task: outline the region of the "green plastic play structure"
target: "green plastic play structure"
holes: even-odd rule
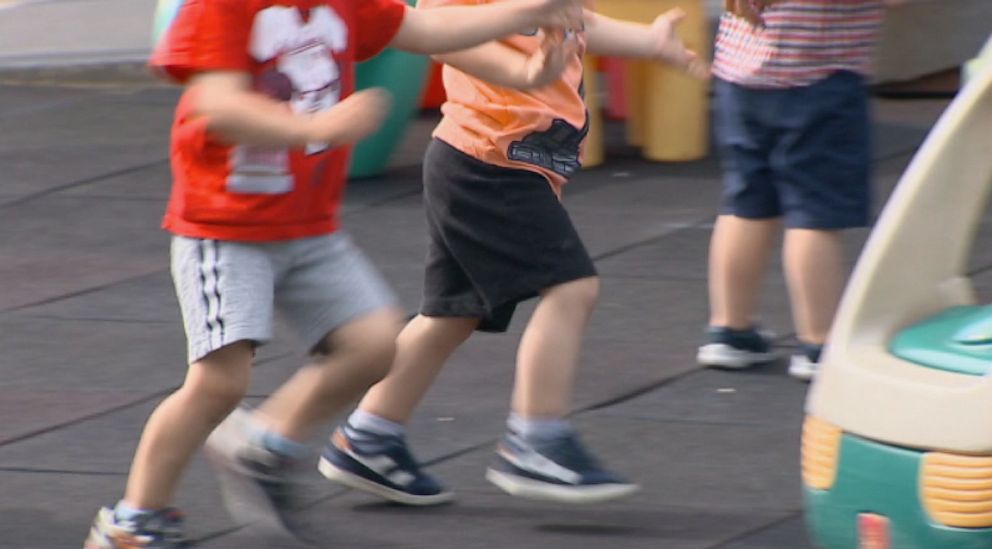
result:
[[[392,109],[377,133],[357,144],[354,149],[349,174],[353,178],[371,177],[381,174],[387,166],[390,158],[404,135],[409,122],[417,111],[429,71],[430,60],[426,57],[388,49],[376,57],[356,66],[357,89],[380,87],[389,91],[394,99]],[[156,9],[152,35],[153,43],[157,43],[174,18],[183,0],[159,0]],[[416,0],[407,0],[412,6]]]
[[[380,87],[387,89],[393,97],[392,110],[377,133],[362,141],[354,148],[349,175],[353,178],[370,177],[380,174],[385,169],[392,154],[401,141],[410,121],[418,110],[423,92],[429,73],[430,59],[422,55],[416,55],[392,49],[388,49],[376,57],[357,66],[356,73],[357,80],[356,85],[357,89]],[[414,4],[416,0],[407,0],[410,5]]]

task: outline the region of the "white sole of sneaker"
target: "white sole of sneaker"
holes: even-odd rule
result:
[[[805,356],[793,356],[791,359],[788,371],[789,375],[796,379],[807,382],[812,381],[816,374],[818,365],[809,361]]]
[[[95,524],[90,530],[87,538],[84,542],[83,549],[113,549],[112,547],[103,535],[99,532],[98,528]]]
[[[416,496],[386,487],[341,469],[322,456],[318,463],[318,471],[328,480],[354,489],[375,495],[396,503],[411,506],[432,506],[445,504],[451,502],[456,495],[452,492],[445,492],[441,494],[430,496]]]
[[[640,490],[640,486],[635,484],[609,484],[581,487],[552,485],[526,478],[501,472],[490,468],[486,470],[485,478],[508,494],[526,499],[573,504],[593,504],[611,501],[630,496]]]
[[[725,344],[712,343],[700,347],[697,354],[697,363],[703,366],[730,369],[745,369],[757,365],[773,361],[777,356],[773,353],[758,353],[739,350]]]

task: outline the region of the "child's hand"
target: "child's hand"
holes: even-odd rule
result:
[[[524,67],[524,81],[528,89],[542,88],[559,79],[570,61],[578,52],[578,42],[573,38],[565,39],[565,33],[559,30],[544,27],[543,32],[544,37],[540,49],[530,56],[527,60]]]
[[[658,16],[650,27],[651,45],[651,58],[680,68],[693,77],[704,79],[709,77],[710,71],[708,64],[701,60],[694,51],[687,49],[676,33],[676,28],[685,16],[685,12],[679,8],[675,8]]]
[[[382,88],[372,88],[354,93],[331,108],[313,115],[307,122],[306,132],[308,141],[318,143],[326,143],[333,146],[338,146],[357,142],[373,133],[378,129],[388,113],[392,102],[390,94]]]

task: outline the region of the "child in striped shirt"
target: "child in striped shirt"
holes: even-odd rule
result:
[[[870,114],[866,80],[872,70],[874,49],[879,36],[885,5],[892,0],[726,0],[726,11],[720,21],[714,59],[716,131],[725,176],[723,203],[711,239],[709,274],[710,315],[705,344],[699,348],[698,361],[705,366],[744,368],[772,359],[769,342],[756,328],[755,316],[762,279],[779,226],[784,225],[783,262],[801,354],[792,357],[789,373],[806,381],[814,375],[846,278],[840,230],[868,225],[870,213]]]

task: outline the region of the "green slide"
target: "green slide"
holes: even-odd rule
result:
[[[393,95],[393,105],[392,110],[377,133],[359,143],[354,149],[349,175],[353,178],[369,177],[380,174],[386,167],[390,157],[400,142],[410,121],[418,110],[430,67],[430,61],[427,56],[417,55],[391,49],[387,49],[378,56],[357,66],[357,88],[383,87]],[[407,0],[412,6],[415,0]]]

